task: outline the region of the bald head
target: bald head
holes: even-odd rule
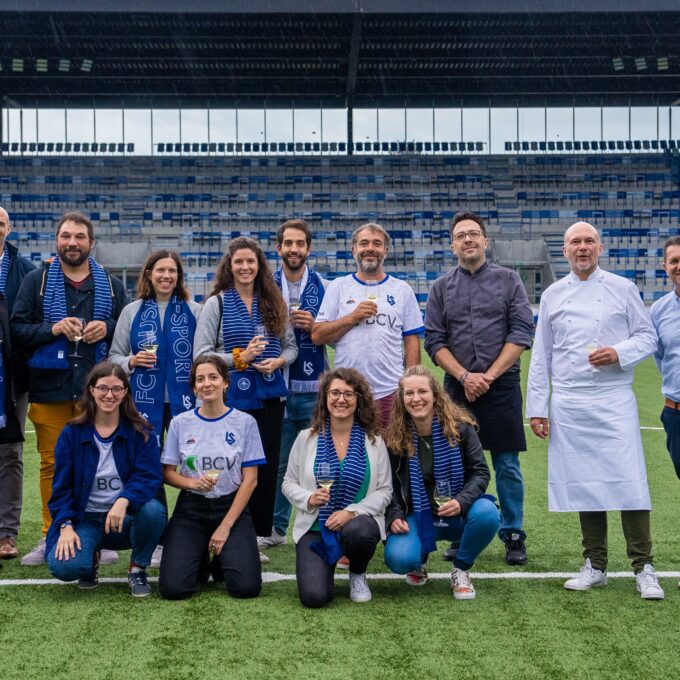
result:
[[[564,238],[563,254],[570,264],[571,271],[582,280],[586,280],[597,269],[599,257],[603,250],[598,231],[587,222],[577,222],[567,229]]]
[[[588,232],[592,234],[596,239],[599,243],[600,239],[599,233],[594,226],[584,221],[580,221],[575,223],[568,228],[565,233],[564,238],[564,242],[566,246],[568,240],[575,232],[582,233]]]

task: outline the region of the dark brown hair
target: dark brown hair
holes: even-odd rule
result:
[[[93,225],[89,218],[82,213],[77,211],[72,211],[64,214],[60,219],[57,225],[56,234],[57,238],[63,224],[68,221],[71,221],[75,223],[86,227],[90,241],[94,241],[94,234]]]
[[[353,388],[356,394],[356,407],[354,418],[364,430],[371,441],[375,441],[376,436],[380,434],[380,428],[376,406],[373,397],[372,391],[365,377],[357,369],[347,368],[338,368],[326,371],[320,376],[319,382],[318,395],[311,421],[311,434],[318,434],[323,433],[329,414],[327,403],[329,387],[334,380],[342,380]]]
[[[278,246],[282,245],[286,229],[297,229],[304,232],[307,246],[309,248],[312,241],[312,234],[308,225],[304,220],[298,219],[291,219],[282,224],[277,231],[276,240]]]
[[[195,388],[197,368],[201,365],[206,364],[211,364],[217,371],[225,381],[228,388],[230,380],[229,368],[224,360],[219,356],[214,354],[204,353],[195,358],[192,364],[189,379],[189,384],[192,390]]]
[[[119,412],[121,420],[126,420],[134,426],[135,430],[143,434],[146,441],[153,426],[141,416],[136,407],[131,394],[129,381],[126,372],[119,366],[109,361],[105,361],[95,365],[86,377],[84,390],[79,403],[80,413],[69,422],[74,425],[89,424],[94,425],[97,406],[90,388],[95,387],[98,381],[102,378],[113,376],[117,378],[122,382],[126,392],[119,406]]]
[[[385,248],[388,249],[391,245],[391,238],[388,232],[380,225],[376,223],[366,223],[355,229],[352,234],[351,239],[351,247],[353,248],[357,245],[359,233],[364,230],[368,230],[372,233],[379,233],[383,238]]]
[[[254,283],[254,290],[259,300],[259,307],[263,322],[268,331],[280,338],[284,333],[287,321],[287,308],[280,291],[268,267],[265,256],[257,241],[246,237],[238,237],[230,242],[228,249],[218,265],[214,287],[210,295],[216,295],[234,287],[234,279],[231,264],[232,259],[237,250],[244,249],[251,250],[257,258],[258,270]]]
[[[478,224],[481,230],[484,237],[487,237],[486,226],[483,219],[477,214],[473,212],[459,212],[454,215],[451,226],[450,231],[451,236],[453,237],[453,231],[456,225],[460,222],[466,220],[470,220]]]
[[[179,256],[176,251],[163,249],[153,252],[147,258],[143,266],[138,279],[136,287],[136,293],[138,298],[146,300],[155,298],[155,292],[151,280],[151,273],[157,262],[163,259],[173,259],[177,268],[177,283],[172,293],[178,298],[185,301],[189,299],[189,294],[186,288],[184,278],[184,270]]]

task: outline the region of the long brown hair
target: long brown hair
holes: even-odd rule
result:
[[[132,424],[135,430],[143,434],[146,441],[152,428],[151,424],[139,414],[132,397],[128,378],[124,370],[119,366],[109,361],[105,361],[95,365],[86,378],[84,390],[79,403],[80,413],[69,422],[74,425],[89,424],[94,425],[97,407],[90,389],[96,385],[99,379],[112,376],[116,377],[122,382],[126,392],[119,406],[119,412],[121,420],[126,420]]]
[[[453,446],[460,437],[460,426],[466,424],[477,427],[475,420],[466,409],[453,402],[441,383],[437,381],[431,372],[424,365],[417,365],[406,369],[399,382],[398,392],[395,396],[390,421],[385,435],[387,447],[395,454],[409,457],[415,455],[413,443],[413,421],[404,404],[404,382],[407,378],[417,376],[426,377],[433,395],[433,410],[442,428],[444,434]]]
[[[263,322],[268,331],[280,338],[285,331],[287,319],[287,308],[280,291],[268,267],[265,255],[256,240],[245,237],[237,237],[230,242],[228,249],[219,264],[216,272],[215,285],[210,295],[214,296],[234,287],[234,278],[231,263],[235,252],[241,249],[251,250],[255,254],[258,265],[258,271],[254,283],[254,291],[258,295],[259,307]]]
[[[138,298],[144,300],[155,299],[155,292],[151,280],[151,273],[156,263],[161,260],[169,258],[173,260],[177,269],[177,282],[172,294],[178,298],[185,301],[189,299],[189,294],[185,285],[184,272],[180,257],[176,251],[163,249],[154,252],[149,255],[146,260],[139,275],[136,287],[136,293]]]
[[[365,377],[357,369],[347,368],[338,368],[323,372],[319,379],[319,388],[317,400],[311,420],[311,434],[319,434],[324,432],[326,422],[330,414],[327,405],[328,393],[331,383],[336,379],[341,380],[352,387],[356,395],[356,407],[354,418],[364,430],[372,443],[380,432],[377,410],[374,401],[372,391]]]

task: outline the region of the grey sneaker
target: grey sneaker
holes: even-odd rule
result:
[[[145,597],[151,595],[151,587],[148,581],[146,572],[143,570],[128,573],[128,580],[131,590],[131,594],[135,597]]]
[[[155,549],[152,556],[150,564],[150,568],[160,568],[162,558],[163,550],[163,545],[158,545]]]
[[[93,564],[93,570],[91,576],[84,578],[79,578],[77,584],[79,588],[85,590],[94,589],[99,585],[98,574],[101,557],[100,551],[96,551],[94,555]]]
[[[640,594],[642,599],[651,599],[662,600],[665,596],[664,592],[659,583],[658,578],[652,565],[647,563],[641,572],[636,575],[636,586],[637,590]]]
[[[25,555],[21,560],[21,566],[37,566],[44,565],[46,562],[45,549],[46,551],[46,540],[43,536],[35,548]]]
[[[371,600],[372,596],[365,573],[357,574],[349,573],[350,587],[350,599],[354,602],[363,603]]]
[[[108,565],[117,563],[119,558],[117,551],[106,549],[101,549],[101,564]]]

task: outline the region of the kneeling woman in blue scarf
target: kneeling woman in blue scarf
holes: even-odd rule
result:
[[[151,594],[145,571],[166,524],[166,510],[155,497],[162,480],[158,443],[151,426],[137,411],[130,394],[127,376],[119,366],[109,362],[96,364],[88,375],[83,396],[80,403],[81,414],[72,420],[60,434],[55,450],[55,473],[49,507],[52,519],[46,542],[47,563],[53,575],[63,581],[78,580],[79,588],[86,589],[97,587],[100,550],[104,548],[115,550],[132,549],[128,578],[132,595],[142,597]]]
[[[343,554],[349,559],[350,583],[350,598],[356,602],[367,602],[372,596],[364,573],[380,539],[385,539],[384,509],[390,501],[391,489],[389,460],[384,442],[380,436],[376,410],[369,385],[364,377],[355,369],[339,368],[321,375],[319,389],[319,395],[312,419],[312,427],[299,434],[292,448],[282,488],[283,493],[297,510],[293,530],[293,537],[296,544],[296,576],[300,599],[304,606],[315,608],[324,606],[333,599],[335,565]]]
[[[427,581],[426,561],[430,552],[436,551],[436,540],[453,540],[460,544],[451,574],[451,585],[455,599],[472,599],[476,596],[469,572],[479,554],[491,543],[499,528],[500,518],[493,496],[485,494],[490,475],[472,417],[464,410],[453,403],[441,385],[424,366],[415,366],[406,370],[400,383],[386,437],[391,456],[393,489],[392,500],[387,510],[386,521],[390,533],[385,548],[385,562],[393,572],[406,575],[407,583],[414,586],[424,585]],[[435,486],[444,482],[450,488],[450,500],[444,502],[437,493],[440,507],[435,503]],[[447,526],[438,526],[442,520]]]

